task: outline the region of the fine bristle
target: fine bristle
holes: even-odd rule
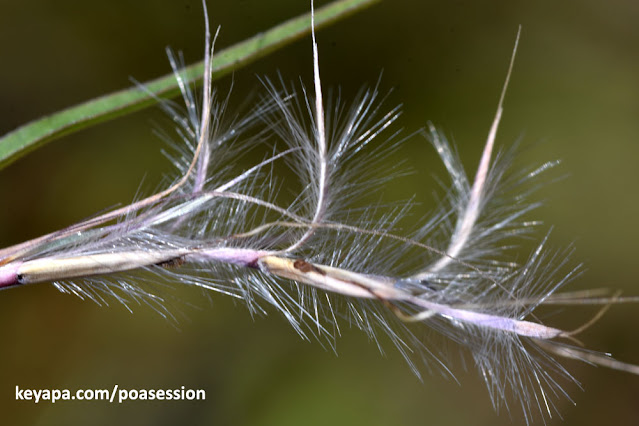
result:
[[[130,310],[137,305],[147,305],[172,322],[168,285],[193,287],[228,295],[244,302],[252,316],[275,311],[283,316],[303,339],[314,339],[332,350],[343,326],[359,327],[382,352],[385,342],[391,341],[419,378],[424,367],[453,376],[447,353],[438,345],[442,338],[455,343],[467,359],[472,359],[486,385],[494,408],[521,412],[526,423],[557,414],[558,400],[569,397],[563,386],[579,383],[558,361],[562,356],[638,374],[637,368],[569,344],[585,326],[571,332],[544,323],[536,314],[540,306],[562,304],[614,304],[622,300],[617,296],[556,293],[581,272],[580,266],[571,264],[572,249],[550,249],[547,234],[523,263],[512,252],[523,237],[534,240],[539,223],[528,216],[541,204],[531,199],[543,173],[557,163],[515,171],[511,165],[518,151],[496,149],[497,130],[502,117],[505,91],[513,69],[514,51],[475,177],[468,178],[452,144],[432,124],[411,136],[420,141],[428,138],[448,173],[443,193],[432,215],[405,229],[414,205],[412,200],[362,206],[361,201],[378,195],[387,181],[403,171],[387,164],[405,139],[397,123],[401,114],[400,107],[387,107],[379,85],[361,90],[350,105],[322,88],[318,44],[314,27],[312,37],[313,90],[262,77],[265,93],[248,112],[228,114],[231,92],[220,97],[212,85],[214,46],[219,30],[211,37],[205,3],[206,24],[203,87],[200,95],[182,79],[183,56],[169,51],[169,60],[182,95],[183,105],[159,99],[175,128],[161,133],[170,144],[167,155],[175,168],[170,184],[155,194],[35,240],[0,251],[0,287],[52,281],[59,290],[103,305],[114,299]],[[236,160],[245,153],[261,147],[262,160],[241,169]]]

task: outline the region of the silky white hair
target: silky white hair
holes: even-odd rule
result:
[[[533,237],[538,223],[527,216],[541,204],[530,200],[541,174],[558,163],[552,162],[516,172],[509,168],[517,150],[493,153],[512,61],[476,174],[470,179],[443,133],[430,124],[412,137],[426,137],[440,156],[451,182],[434,212],[407,232],[397,226],[413,207],[411,201],[361,207],[356,200],[381,188],[393,175],[387,173],[389,153],[399,150],[404,137],[396,126],[401,108],[385,106],[378,86],[362,90],[351,104],[325,105],[321,81],[318,50],[313,23],[313,91],[264,78],[265,93],[248,114],[228,115],[229,97],[219,98],[211,82],[215,35],[211,38],[207,18],[202,98],[180,76],[181,56],[168,52],[181,91],[184,105],[160,99],[162,107],[174,121],[176,135],[169,156],[175,168],[175,180],[166,189],[129,205],[28,242],[0,250],[0,288],[52,280],[59,290],[106,304],[111,297],[129,307],[137,303],[150,305],[165,317],[171,318],[158,275],[177,284],[221,292],[243,301],[252,313],[280,312],[303,339],[314,338],[333,348],[344,324],[362,329],[381,348],[381,334],[391,340],[418,377],[422,362],[453,375],[443,350],[431,341],[431,335],[444,335],[470,355],[485,382],[495,409],[514,402],[528,424],[536,411],[544,418],[556,412],[557,398],[569,398],[562,384],[576,381],[557,359],[567,357],[637,373],[637,368],[573,345],[578,330],[568,331],[543,324],[534,311],[541,305],[587,303],[607,305],[621,301],[620,297],[557,292],[581,271],[579,265],[570,266],[571,249],[552,251],[545,236],[523,264],[515,262],[507,249],[517,237]],[[257,145],[267,145],[272,155],[244,170],[238,170],[233,159]],[[300,188],[293,200],[284,204],[278,194],[281,187]]]

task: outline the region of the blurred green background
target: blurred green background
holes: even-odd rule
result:
[[[364,84],[374,84],[383,70],[382,89],[394,88],[387,105],[404,104],[400,124],[409,133],[431,120],[456,142],[467,170],[473,173],[495,109],[518,25],[524,28],[498,142],[504,147],[521,138],[527,147],[518,160],[523,166],[561,158],[564,180],[544,187],[537,196],[547,202],[534,217],[554,226],[551,241],[558,248],[576,242],[576,262],[583,261],[588,270],[571,288],[619,288],[629,295],[639,295],[637,254],[639,202],[636,186],[639,182],[639,3],[631,0],[591,1],[385,1],[318,34],[324,87],[340,85],[348,97]],[[126,424],[315,425],[336,424],[477,425],[520,424],[522,419],[493,412],[485,389],[472,366],[452,365],[461,385],[427,373],[422,385],[389,346],[386,358],[359,331],[346,331],[338,343],[339,356],[300,339],[278,314],[252,320],[245,308],[218,294],[194,307],[179,305],[179,331],[149,309],[140,308],[132,315],[119,305],[103,308],[57,292],[50,284],[0,292],[0,410],[4,424]],[[0,1],[0,133],[57,110],[130,85],[129,76],[142,81],[168,73],[169,67],[163,49],[167,45],[184,50],[188,63],[202,59],[202,10],[198,0],[89,2],[76,0],[14,2]],[[43,147],[0,172],[0,247],[66,226],[97,211],[132,199],[140,186],[150,192],[171,167],[160,153],[163,144],[151,131],[154,122],[165,122],[161,113],[155,108],[91,128]],[[553,418],[550,425],[638,424],[639,377],[566,361],[586,391],[568,389],[577,407],[564,400],[560,406],[564,420]],[[100,402],[35,403],[15,401],[15,388],[111,388],[115,382],[122,388],[205,388],[206,402],[131,402],[120,405]],[[296,0],[209,1],[211,20],[222,27],[217,46],[225,47],[308,10],[307,2]],[[601,321],[581,336],[589,348],[610,351],[619,359],[639,364],[638,306],[615,306]],[[244,96],[260,87],[255,75],[282,73],[285,80],[311,82],[311,52],[308,38],[236,73],[233,100],[239,106]],[[415,193],[424,211],[432,206],[431,191],[437,186],[431,176],[445,174],[430,146],[417,138],[406,143],[399,154],[416,173],[387,186],[387,199],[403,199]],[[228,88],[229,78],[218,84]]]

